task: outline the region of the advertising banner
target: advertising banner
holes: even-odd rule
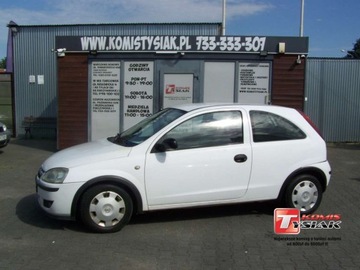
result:
[[[122,36],[56,36],[56,48],[64,48],[68,52],[94,51],[103,52],[143,52],[164,51],[187,52],[216,52],[249,53],[258,53],[264,51],[271,53],[278,53],[279,49],[278,47],[280,42],[286,44],[286,53],[292,53],[307,54],[308,50],[308,37],[277,37],[255,36],[204,36],[182,35],[126,35]]]
[[[188,103],[193,103],[193,74],[164,74],[164,79],[163,102],[163,107],[165,108],[171,106]]]
[[[116,61],[93,61],[91,67],[91,103],[90,107],[91,127],[90,140],[93,140],[114,135],[119,132],[120,124],[120,62]]]

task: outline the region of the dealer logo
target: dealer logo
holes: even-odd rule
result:
[[[341,214],[331,214],[327,215],[315,214],[310,214],[306,215],[304,214],[300,216],[300,210],[293,208],[278,208],[274,210],[274,232],[277,234],[284,234],[288,235],[295,234],[299,234],[300,230],[307,229],[318,229],[325,230],[334,229],[336,230],[341,229]]]
[[[175,84],[170,84],[166,85],[165,93],[168,94],[175,94],[175,90],[176,88]]]
[[[300,212],[298,209],[292,208],[278,208],[274,210],[274,230],[276,234],[288,234],[292,235],[301,233],[300,232]]]

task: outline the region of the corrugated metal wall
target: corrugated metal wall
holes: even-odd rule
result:
[[[326,141],[331,142],[356,142],[360,141],[360,60],[342,59],[333,59],[309,58],[307,62],[306,73],[305,93],[307,100],[305,103],[305,111],[320,129]]]
[[[62,25],[18,26],[18,32],[13,36],[14,54],[14,79],[16,119],[15,119],[17,135],[26,133],[21,126],[25,116],[44,117],[57,117],[57,89],[56,54],[51,51],[55,46],[55,36],[62,36],[93,35],[180,35],[184,34],[189,35],[220,35],[220,23],[176,23],[170,24],[107,24],[85,25]],[[54,137],[54,132],[50,130],[46,130],[38,134],[44,137]],[[39,75],[44,77],[44,84],[39,84],[38,77]],[[32,74],[36,79],[35,83],[30,83],[29,79]]]

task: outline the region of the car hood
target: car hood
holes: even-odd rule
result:
[[[78,145],[60,151],[56,153],[51,156],[43,163],[42,168],[46,171],[52,168],[59,167],[71,168],[85,164],[96,163],[100,161],[109,160],[128,156],[132,148],[130,147],[124,147],[110,142],[106,139],[101,139],[103,140],[99,140]]]

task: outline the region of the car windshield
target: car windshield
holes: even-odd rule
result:
[[[107,138],[109,141],[120,145],[129,147],[137,145],[143,142],[160,130],[167,125],[173,121],[186,113],[186,112],[178,109],[168,108],[170,109],[165,109],[143,120],[137,124],[125,131],[116,135],[116,136]]]

